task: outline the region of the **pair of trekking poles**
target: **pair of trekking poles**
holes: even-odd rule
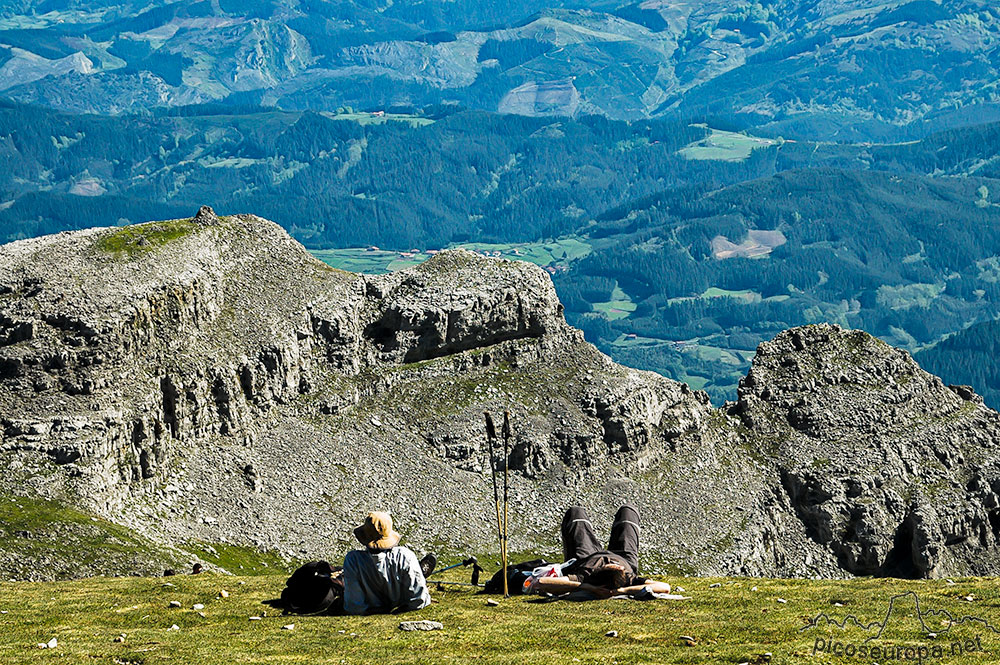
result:
[[[503,478],[502,507],[501,511],[501,497],[498,480],[499,471],[495,451],[498,446],[496,429],[491,414],[485,412],[486,429],[489,446],[490,459],[497,524],[503,574],[503,585],[504,597],[509,597],[507,570],[508,564],[508,508],[509,486],[509,458],[511,433],[509,421],[509,412],[505,410],[501,433],[503,440]]]
[[[511,432],[509,420],[509,411],[505,411],[501,433],[503,440],[502,493],[502,505],[499,476],[501,469],[495,457],[498,447],[496,428],[490,414],[486,411],[485,416],[496,513],[498,536],[501,552],[501,563],[503,570],[503,585],[504,597],[510,597],[507,577],[508,559],[507,538],[508,534],[509,462]],[[473,556],[457,564],[430,573],[437,574],[454,568],[473,565],[473,574],[471,586],[478,586],[479,574],[483,569],[478,565],[477,559]],[[460,584],[458,583],[441,581],[437,584]]]

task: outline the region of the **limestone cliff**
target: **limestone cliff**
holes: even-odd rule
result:
[[[774,465],[781,483],[780,504],[788,505],[809,536],[838,567],[853,574],[919,577],[966,573],[993,574],[998,570],[997,546],[1000,535],[1000,472],[1000,419],[967,387],[949,387],[920,369],[908,354],[859,331],[845,331],[833,326],[816,326],[788,331],[759,347],[752,369],[740,385],[738,402],[732,410]]]
[[[908,356],[862,333],[821,326],[789,331],[761,347],[736,403],[714,411],[704,394],[672,380],[615,365],[567,325],[548,275],[534,266],[450,250],[416,268],[378,277],[338,272],[314,259],[277,226],[254,216],[217,217],[206,212],[193,219],[63,234],[0,246],[0,497],[40,497],[71,505],[163,545],[190,549],[192,543],[233,543],[296,557],[335,556],[350,544],[350,527],[369,508],[392,509],[411,547],[483,552],[493,545],[492,494],[482,412],[510,410],[512,425],[512,549],[554,550],[560,513],[571,501],[589,505],[602,528],[619,502],[636,502],[644,515],[643,557],[649,569],[691,572],[796,575],[895,574],[917,576],[996,572],[999,525],[998,418],[965,388],[952,390],[919,369]],[[0,539],[0,565],[24,555],[14,541]]]
[[[0,248],[0,440],[8,492],[26,490],[64,501],[166,541],[236,542],[305,557],[348,545],[351,523],[376,505],[395,509],[414,543],[459,539],[458,547],[482,547],[491,536],[482,411],[512,410],[515,502],[536,507],[522,526],[552,541],[552,516],[563,505],[567,486],[589,494],[595,487],[579,482],[578,471],[624,463],[640,469],[669,450],[670,444],[710,413],[706,396],[655,375],[615,366],[568,327],[548,276],[529,264],[485,259],[464,251],[447,252],[413,270],[377,277],[343,273],[316,261],[275,224],[250,216],[160,222],[121,229],[100,229],[18,242]],[[515,536],[524,548],[535,542],[532,532],[519,529]]]

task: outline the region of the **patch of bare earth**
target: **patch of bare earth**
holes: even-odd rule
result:
[[[739,244],[734,243],[721,234],[712,239],[711,244],[713,257],[720,260],[739,257],[748,258],[759,258],[768,255],[773,249],[786,243],[787,239],[780,230],[750,230],[746,239]]]

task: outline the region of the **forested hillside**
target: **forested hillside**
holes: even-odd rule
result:
[[[529,118],[439,107],[417,115],[326,114],[251,110],[242,114],[204,108],[155,116],[106,117],[57,113],[16,105],[0,106],[0,156],[10,168],[0,171],[0,241],[69,229],[183,215],[207,202],[222,211],[252,211],[282,223],[302,242],[313,248],[378,245],[402,249],[469,240],[532,240],[572,233],[608,207],[667,188],[702,181],[737,182],[769,171],[763,161],[709,164],[689,161],[676,153],[682,147],[707,135],[707,130],[683,122],[662,120],[627,123],[591,116],[577,120]]]
[[[336,254],[339,266],[366,270],[388,268],[394,259],[420,260],[408,250],[431,251],[460,242],[549,267],[572,322],[615,359],[685,380],[720,400],[731,396],[757,344],[787,326],[824,320],[861,328],[915,352],[968,325],[1000,314],[1000,210],[994,201],[1000,182],[993,179],[1000,150],[1000,125],[982,125],[934,134],[921,141],[892,144],[837,144],[768,139],[675,119],[622,122],[595,116],[556,119],[492,114],[446,106],[391,114],[290,112],[262,108],[188,107],[151,115],[112,117],[68,114],[8,103],[0,107],[0,154],[8,168],[0,172],[0,241],[76,228],[187,216],[206,202],[222,212],[252,211],[278,221],[312,250],[376,246],[408,255],[387,254],[382,265],[366,252]]]
[[[968,385],[973,386],[978,393],[984,397],[985,403],[995,409],[1000,408],[1000,322],[992,320],[976,324],[951,336],[934,347],[916,354],[915,358],[926,371],[938,373],[943,380],[951,384]]]
[[[975,178],[951,179],[872,172],[813,170],[787,172],[718,190],[688,189],[650,198],[605,214],[589,231],[591,237],[615,238],[555,277],[571,319],[617,358],[661,371],[709,390],[716,398],[730,397],[758,343],[787,327],[824,320],[866,330],[902,347],[916,350],[973,321],[989,318],[999,312],[1000,209],[982,194],[999,183]],[[592,312],[594,302],[611,302],[612,315]]]

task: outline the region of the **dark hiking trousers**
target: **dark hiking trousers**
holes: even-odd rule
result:
[[[596,552],[603,551],[585,507],[575,506],[568,509],[563,518],[561,529],[565,561],[574,558],[581,560]],[[628,562],[634,575],[638,575],[639,519],[638,512],[633,506],[624,505],[617,511],[612,527],[607,550],[620,556]]]

